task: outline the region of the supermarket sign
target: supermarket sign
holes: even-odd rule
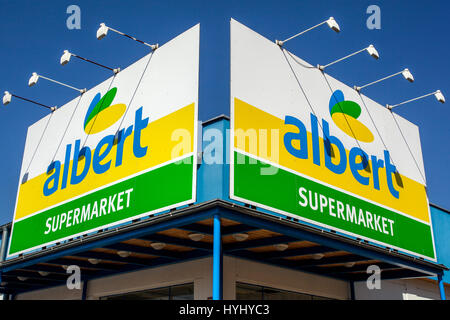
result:
[[[241,24],[231,20],[231,171],[230,192],[231,198],[333,230],[436,261],[434,243],[426,189],[426,183],[418,127],[314,67]]]
[[[10,256],[153,214],[183,205],[195,202],[196,194],[197,128],[199,48],[199,24],[180,35],[112,77],[78,97],[29,127],[26,141],[9,250]]]

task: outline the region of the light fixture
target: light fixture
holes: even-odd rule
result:
[[[370,46],[366,48],[367,51],[373,58],[378,59],[379,59],[379,54],[378,52],[373,45],[368,45]]]
[[[322,71],[326,68],[334,64],[344,60],[348,58],[364,51],[367,51],[373,58],[378,59],[379,59],[379,55],[378,52],[373,45],[369,45],[368,47],[364,48],[346,56],[330,63],[326,65],[320,65],[316,66]]]
[[[55,106],[51,107],[37,102],[20,96],[13,94],[7,91],[4,92],[3,101],[3,105],[7,105],[11,102],[12,98],[13,97],[41,106],[46,108],[52,111],[52,112],[56,110],[58,108]]]
[[[71,53],[67,50],[64,50],[64,52],[60,59],[60,63],[61,65],[65,65],[69,62],[71,57]]]
[[[154,242],[150,244],[151,247],[156,250],[160,250],[164,248],[167,245],[164,243],[158,242]]]
[[[61,82],[51,79],[33,72],[28,82],[28,86],[33,86],[38,82],[39,78],[43,78],[44,79],[52,82],[69,88],[77,91],[81,93],[82,94],[86,92],[86,89],[79,89]]]
[[[238,241],[245,241],[249,236],[248,234],[244,233],[236,233],[232,235],[235,240]]]
[[[274,246],[276,250],[281,251],[285,251],[289,246],[288,244],[275,244]]]
[[[104,38],[107,34],[108,32],[108,28],[104,23],[100,23],[100,26],[97,31],[96,34],[97,39],[100,40]]]
[[[289,38],[282,41],[280,40],[275,40],[275,43],[280,46],[280,47],[284,45],[284,43],[301,35],[322,25],[326,23],[328,26],[330,28],[336,32],[340,32],[340,28],[338,24],[334,18],[332,17],[329,18],[329,19],[322,22],[316,25],[297,34]]]
[[[90,258],[89,257],[88,262],[94,265],[98,264],[100,261],[100,259],[94,258]]]
[[[193,241],[199,241],[203,239],[205,235],[201,233],[191,233],[187,236]]]
[[[417,100],[433,95],[434,95],[437,100],[442,103],[445,103],[445,98],[441,91],[440,90],[436,90],[436,91],[426,94],[422,96],[405,101],[395,105],[391,105],[387,104],[386,107],[390,110],[395,107],[411,102]]]
[[[403,77],[407,80],[412,83],[413,81],[414,83],[414,78],[410,71],[408,71],[410,70],[406,68],[401,72],[403,76]]]
[[[3,101],[3,105],[7,105],[11,102],[12,98],[12,94],[11,94],[7,91],[4,92]]]
[[[324,256],[324,254],[322,253],[316,253],[312,255],[312,258],[315,260],[319,260],[323,258]]]
[[[440,102],[443,103],[445,103],[445,98],[441,92],[442,91],[438,90],[434,93],[436,99]]]
[[[21,281],[24,281],[28,280],[28,277],[21,276],[17,276],[17,279]]]
[[[407,68],[401,71],[385,77],[367,84],[362,86],[354,86],[354,89],[359,92],[360,92],[360,90],[364,88],[377,83],[385,80],[391,78],[400,74],[407,80],[412,83],[413,81],[414,83],[414,78],[410,71]]]
[[[60,266],[65,270],[69,269],[68,268],[68,267],[69,266],[65,265]]]
[[[117,253],[120,257],[125,258],[129,257],[131,254],[131,252],[129,251],[117,251]]]
[[[348,262],[343,265],[347,268],[352,268],[355,264],[355,262]]]
[[[101,23],[100,26],[97,31],[96,36],[98,40],[102,39],[107,35],[108,31],[109,30],[110,30],[121,35],[140,43],[145,45],[149,47],[153,50],[155,50],[160,46],[157,44],[153,44],[155,45],[149,44],[147,43],[132,36],[131,36],[107,26],[103,23]]]
[[[84,58],[80,56],[70,52],[68,50],[64,50],[63,54],[60,59],[60,64],[62,65],[66,65],[70,60],[72,56],[73,56],[77,58],[90,63],[107,69],[113,71],[114,74],[118,74],[116,73],[120,72],[120,68],[111,68],[103,65],[99,63],[93,61],[89,59]]]
[[[46,271],[38,271],[39,274],[44,277],[49,275],[50,273]]]

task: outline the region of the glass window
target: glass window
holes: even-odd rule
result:
[[[239,300],[261,300],[263,299],[262,294],[262,287],[253,285],[250,285],[242,283],[237,283],[236,286],[236,299]]]
[[[236,285],[236,299],[239,300],[327,300],[330,298],[321,297],[303,293],[300,293],[272,288],[262,286],[246,284],[237,282]]]
[[[135,292],[133,292],[103,297],[100,299],[104,300],[194,300],[194,286],[193,282],[188,284],[185,284],[153,289]]]
[[[179,285],[170,287],[170,296],[171,300],[193,300],[194,298],[194,287],[192,283],[191,284]]]

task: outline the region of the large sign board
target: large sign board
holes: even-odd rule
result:
[[[232,19],[231,24],[231,169],[230,194],[231,198],[355,237],[436,261],[430,214],[426,190],[426,183],[418,127],[351,88],[326,74],[265,38]]]
[[[9,255],[17,254],[135,219],[194,202],[196,197],[198,85],[199,59],[199,24],[162,46],[112,77],[78,97],[29,127],[26,141],[9,250]]]

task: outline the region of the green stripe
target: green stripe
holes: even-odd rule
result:
[[[388,246],[395,246],[427,257],[434,258],[434,254],[431,230],[430,226],[392,211],[318,183],[281,169],[272,175],[261,175],[261,169],[267,170],[271,165],[256,160],[235,151],[234,180],[234,195],[257,203],[302,217],[326,225],[331,228],[345,231],[384,243]],[[393,227],[394,231],[393,236],[360,225],[330,215],[328,206],[324,207],[323,213],[318,210],[314,210],[309,206],[303,207],[298,203],[303,201],[299,194],[299,187],[304,187],[307,191],[316,192],[328,198],[336,200],[332,212],[336,213],[336,201],[355,206],[357,215],[360,209],[394,221]]]
[[[92,110],[88,110],[89,113],[86,118],[84,124],[85,128],[90,121],[102,111],[108,108],[111,104],[115,96],[117,91],[117,87],[115,87],[111,89],[100,99]]]
[[[356,103],[352,101],[343,101],[336,103],[332,108],[330,112],[331,116],[335,113],[343,113],[356,119],[360,116],[361,112],[361,107]]]
[[[34,247],[39,246],[76,234],[89,231],[96,228],[113,223],[119,223],[124,220],[138,215],[192,199],[193,160],[191,156],[185,159],[187,163],[172,163],[108,187],[38,214],[14,223],[9,255]],[[108,199],[116,193],[116,205],[118,198],[117,193],[133,188],[130,197],[130,206],[126,209],[126,193],[122,196],[124,209],[97,217],[79,224],[70,226],[65,225],[59,230],[45,235],[47,219],[90,204],[92,210],[94,201],[99,203],[102,198]]]

